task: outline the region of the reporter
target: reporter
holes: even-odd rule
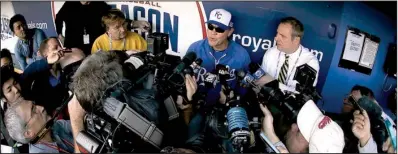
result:
[[[51,118],[44,109],[43,106],[36,105],[33,101],[27,100],[21,95],[21,89],[18,78],[16,78],[15,73],[12,69],[6,68],[1,69],[2,84],[1,95],[2,101],[6,101],[9,107],[6,112],[4,117],[4,121],[11,138],[21,143],[28,143],[36,137],[41,129]],[[29,144],[29,153],[48,153],[69,152],[73,152],[73,146],[70,146],[73,140],[69,121],[61,120],[57,120],[51,128],[38,143],[33,143]]]
[[[68,108],[75,112],[70,114],[73,134],[76,138],[80,131],[84,130],[84,119],[85,114],[97,114],[101,108],[102,110],[105,98],[113,97],[126,104],[132,109],[138,113],[148,121],[152,122],[156,126],[163,124],[167,121],[167,117],[165,114],[165,109],[161,107],[155,93],[153,90],[139,89],[131,86],[125,76],[129,73],[123,66],[124,62],[129,58],[125,52],[115,51],[100,51],[90,55],[84,60],[74,75],[72,84],[75,97],[68,103]],[[145,151],[147,152],[156,150],[156,148],[150,148],[148,143],[138,136],[129,139],[134,143],[132,147],[122,147],[134,149],[135,152]],[[121,95],[115,96],[110,94],[120,90]],[[78,147],[75,145],[75,151],[79,151]]]
[[[66,1],[56,15],[55,22],[58,38],[64,43],[66,48],[80,48],[87,55],[91,54],[91,49],[96,38],[97,38],[105,32],[105,28],[101,26],[101,19],[104,14],[111,9],[110,5],[103,1]],[[128,30],[131,30],[131,28],[138,28],[145,33],[151,27],[149,23],[145,21],[133,21],[129,19],[126,19],[128,24]],[[65,22],[65,38],[62,34],[63,25]]]
[[[96,38],[92,46],[91,53],[94,53],[100,50],[106,51],[113,50],[132,50],[147,51],[147,43],[144,38],[143,38],[138,34],[134,32],[127,30],[128,23],[125,18],[123,12],[118,9],[110,9],[102,18],[103,25],[106,30],[106,32],[100,36]]]
[[[11,138],[19,142],[24,143],[28,143],[32,140],[38,135],[40,130],[51,118],[44,109],[44,107],[35,104],[31,101],[23,100],[9,108],[5,114],[5,121],[6,127],[10,134]],[[29,153],[73,153],[73,148],[72,141],[73,141],[71,129],[70,122],[65,120],[57,120],[51,128],[50,131],[45,134],[43,138],[36,143],[29,143]]]
[[[39,49],[40,53],[43,58],[34,62],[27,67],[23,74],[22,80],[23,82],[23,87],[22,89],[26,90],[25,94],[27,99],[34,100],[36,103],[45,107],[48,113],[52,114],[55,109],[68,97],[68,90],[69,80],[71,80],[67,78],[68,73],[73,73],[73,69],[70,71],[66,71],[67,66],[76,65],[77,68],[81,60],[85,57],[83,52],[79,49],[75,48],[69,49],[63,49],[60,45],[58,40],[54,37],[50,37],[42,42]]]
[[[307,101],[298,113],[297,122],[292,124],[290,129],[284,137],[286,140],[286,144],[287,150],[293,153],[303,153],[307,152],[314,153],[341,153],[344,147],[344,134],[340,127],[333,121],[328,117],[323,115],[322,113],[313,101]],[[260,107],[263,112],[265,116],[263,121],[262,130],[268,139],[276,146],[285,146],[276,135],[274,129],[273,122],[273,118],[266,106],[261,105],[260,103]]]

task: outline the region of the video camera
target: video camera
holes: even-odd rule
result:
[[[122,66],[124,79],[113,84],[105,90],[104,94],[101,100],[102,107],[87,115],[84,119],[85,131],[80,132],[76,139],[81,151],[85,153],[120,152],[159,152],[162,146],[163,134],[160,128],[166,125],[167,121],[175,119],[179,116],[172,95],[177,93],[179,94],[185,92],[185,81],[184,74],[193,74],[193,68],[189,67],[196,58],[196,54],[192,52],[188,54],[182,59],[178,56],[167,55],[166,51],[168,48],[169,39],[167,34],[159,33],[153,33],[148,36],[148,51],[138,53],[130,55]],[[149,81],[151,76],[153,77],[150,89],[140,87],[145,81]],[[144,64],[138,65],[135,63],[137,59]],[[131,58],[135,59],[129,61]]]
[[[257,104],[251,108],[258,108],[257,102],[264,103],[267,105],[272,104],[282,112],[290,123],[296,120],[298,113],[303,105],[309,100],[317,101],[322,97],[316,92],[314,87],[312,86],[315,80],[316,76],[316,71],[306,64],[302,65],[298,67],[295,74],[294,79],[298,81],[296,87],[296,91],[300,92],[300,94],[286,94],[281,91],[279,87],[279,82],[276,80],[271,81],[262,87],[258,87],[254,82],[259,79],[266,74],[260,67],[260,65],[254,63],[250,63],[248,72],[242,71],[237,72],[238,81],[242,86],[249,87],[259,90],[256,92],[253,91],[253,96],[246,97],[247,104],[249,104],[249,108],[245,108],[250,110],[251,105]],[[253,117],[253,121],[245,122],[251,124],[249,125],[245,124],[243,128],[247,127],[256,132],[259,133],[260,127],[261,126],[258,121],[259,117],[257,117],[256,113],[251,113],[249,117]],[[272,143],[264,142],[270,147],[272,147]],[[241,111],[240,117],[243,117],[243,111]],[[238,118],[231,118],[230,122],[233,119],[240,119]],[[239,108],[239,110],[246,110],[243,108]],[[249,102],[256,102],[256,103],[252,104]],[[268,141],[267,138],[263,141]],[[246,115],[246,121],[248,115]],[[273,150],[276,152],[278,150]],[[240,125],[243,126],[243,123]]]
[[[290,122],[295,122],[298,114],[301,108],[308,100],[312,100],[316,102],[322,98],[316,91],[313,86],[316,76],[316,71],[307,64],[303,64],[297,68],[294,76],[294,80],[298,81],[296,86],[296,90],[301,94],[284,94],[279,88],[279,82],[276,80],[271,81],[262,87],[259,94],[260,102],[265,102],[270,103],[276,106],[286,117]]]

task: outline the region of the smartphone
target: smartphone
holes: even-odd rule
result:
[[[263,132],[261,132],[260,135],[261,139],[276,153],[280,153],[278,149],[271,143],[271,140],[270,142],[266,136],[265,136]]]
[[[358,103],[359,102],[355,101],[355,98],[354,100],[353,96],[350,95],[348,99],[349,102],[353,104],[354,110],[355,112],[355,110],[359,110],[360,112],[361,115],[362,113],[362,112],[361,108]]]

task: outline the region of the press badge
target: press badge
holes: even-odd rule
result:
[[[83,35],[83,40],[84,44],[89,44],[89,34],[85,34],[87,35]]]

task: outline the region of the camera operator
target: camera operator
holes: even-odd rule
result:
[[[313,101],[308,101],[301,109],[298,114],[297,119],[297,123],[293,123],[290,129],[284,137],[286,145],[288,151],[294,153],[341,153],[344,147],[344,134],[339,125],[333,121],[328,117],[323,115],[322,113]],[[260,104],[260,107],[264,115],[262,130],[266,137],[277,147],[283,150],[284,145],[277,136],[274,129],[273,123],[273,118],[270,112],[266,106]]]
[[[67,69],[70,68],[77,67],[85,56],[82,50],[77,48],[67,49],[63,49],[60,44],[56,37],[50,37],[42,42],[39,49],[40,54],[43,58],[34,62],[28,66],[24,72],[22,77],[23,85],[22,89],[28,91],[24,93],[27,94],[26,99],[34,100],[38,104],[44,106],[48,113],[52,114],[55,109],[63,102],[68,95],[67,91],[70,89],[68,88],[69,80],[66,78],[69,74],[74,72],[73,69]]]
[[[135,53],[132,51],[125,52],[115,51],[100,51],[91,55],[84,60],[73,77],[74,80],[72,84],[75,95],[69,103],[67,108],[71,111],[70,115],[73,133],[75,137],[82,131],[85,130],[84,123],[84,119],[85,115],[94,113],[99,109],[103,108],[104,99],[109,96],[104,96],[108,91],[111,86],[118,88],[117,86],[119,81],[126,80],[126,75],[134,75],[134,72],[128,72],[123,65],[128,62],[133,64],[135,68],[139,68],[143,63],[140,59],[135,57],[135,55],[130,57],[124,53]],[[132,87],[132,90],[124,91],[124,89],[122,94],[127,102],[124,102],[131,108],[149,121],[153,122],[156,126],[160,125],[166,127],[167,116],[164,113],[164,109],[160,102],[156,97],[155,90],[151,89],[139,89],[136,87]],[[185,75],[185,81],[188,95],[187,98],[192,101],[192,96],[196,89],[195,78],[188,75]],[[133,148],[137,151],[141,150],[145,152],[157,150],[154,148],[142,147],[141,143],[144,139],[138,138],[129,139],[133,144]],[[182,105],[182,101],[176,101],[182,111],[190,107]],[[79,152],[79,147],[76,143],[74,151]],[[163,140],[168,137],[164,137]]]
[[[258,80],[256,84],[261,86],[275,79],[279,80],[279,86],[282,91],[286,91],[293,92],[297,93],[296,89],[296,85],[297,81],[293,80],[295,71],[297,67],[303,64],[307,64],[311,67],[316,71],[316,78],[313,84],[314,88],[317,83],[319,71],[319,63],[316,57],[306,48],[301,45],[302,40],[304,32],[304,26],[300,21],[293,17],[287,17],[282,19],[278,27],[277,32],[275,38],[276,46],[266,51],[264,55],[261,67],[267,74]]]
[[[343,152],[359,152],[356,143],[358,138],[352,131],[352,121],[349,121],[354,119],[353,115],[355,110],[359,110],[359,107],[367,112],[368,116],[370,120],[370,131],[372,135],[372,140],[377,144],[375,152],[387,151],[387,149],[383,149],[383,144],[387,144],[389,141],[388,137],[388,133],[384,126],[387,121],[394,127],[396,127],[394,121],[387,115],[386,115],[381,107],[374,98],[373,92],[369,88],[359,85],[355,85],[351,90],[350,94],[345,98],[342,109],[342,114],[336,115],[335,119],[338,120],[345,133],[345,139],[347,144]],[[396,134],[396,129],[393,129],[391,133]],[[332,115],[334,114],[328,113],[326,113]]]

